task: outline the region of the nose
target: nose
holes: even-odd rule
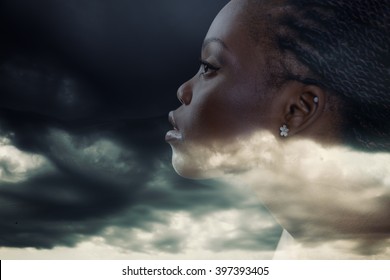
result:
[[[182,104],[184,105],[188,105],[191,103],[192,97],[192,87],[190,81],[185,82],[187,83],[182,84],[179,88],[177,92],[177,97]]]

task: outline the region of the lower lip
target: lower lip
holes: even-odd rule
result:
[[[170,142],[172,142],[181,141],[183,137],[182,136],[181,132],[177,130],[171,130],[169,131],[168,131],[165,137],[165,141]]]

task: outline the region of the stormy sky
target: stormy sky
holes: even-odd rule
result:
[[[282,230],[249,189],[242,186],[226,186],[220,182],[186,180],[175,174],[170,163],[171,152],[163,137],[169,126],[166,114],[180,104],[176,98],[176,89],[198,70],[201,43],[214,16],[227,1],[182,0],[117,0],[113,1],[59,0],[1,0],[0,5],[0,28],[2,36],[0,53],[0,258],[138,258],[271,258]],[[256,223],[243,217],[253,217]]]
[[[332,220],[325,216],[310,224],[305,222],[314,219],[317,209],[284,207],[290,202],[307,206],[302,199],[307,197],[300,187],[307,188],[322,178],[316,173],[304,184],[296,178],[278,176],[283,169],[287,175],[292,173],[283,163],[283,159],[298,158],[296,154],[284,157],[285,148],[273,154],[267,144],[251,146],[248,140],[239,154],[212,156],[213,164],[231,165],[246,162],[248,169],[244,177],[235,175],[229,180],[188,180],[177,175],[171,165],[171,150],[163,138],[170,126],[167,120],[168,112],[180,105],[176,97],[177,88],[198,70],[201,44],[211,21],[228,0],[117,0],[111,1],[66,0],[0,0],[0,99],[0,259],[60,258],[71,259],[173,259],[178,258],[197,259],[251,259],[272,258],[283,229],[257,196],[267,198],[284,191],[286,199],[270,205],[279,221],[288,221],[285,225],[314,252],[320,248],[333,258],[366,258],[373,255],[379,258],[390,258],[388,222],[371,227],[371,232],[378,232],[378,242],[364,236],[354,237],[334,226],[339,235],[330,238],[328,232]],[[351,182],[361,182],[379,197],[375,207],[389,209],[388,174],[389,159],[387,155],[372,158],[338,150],[330,154],[314,144],[306,143],[298,151],[317,151],[313,155],[324,154],[333,159],[315,172],[325,171],[326,181],[346,178]],[[262,161],[273,162],[273,168],[260,171],[252,169],[254,151],[257,147]],[[364,167],[344,169],[351,155],[358,162],[376,162],[367,174]],[[308,155],[309,160],[302,162],[300,174],[307,174],[306,169],[314,163]],[[362,205],[366,201],[352,200],[351,205]],[[305,229],[313,234],[300,236]],[[324,187],[319,193],[327,198]],[[335,253],[334,248],[341,249],[344,253]],[[334,165],[336,159],[345,165]],[[271,188],[262,188],[266,183]]]

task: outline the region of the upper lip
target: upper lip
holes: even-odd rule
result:
[[[170,111],[168,117],[169,121],[172,125],[175,130],[179,130],[175,121],[174,114],[174,112],[172,111]]]

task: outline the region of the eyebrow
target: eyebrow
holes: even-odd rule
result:
[[[202,50],[208,45],[211,43],[215,42],[216,43],[220,44],[224,49],[228,50],[228,48],[226,44],[220,39],[215,37],[210,37],[212,38],[206,38],[203,43],[202,46]]]

